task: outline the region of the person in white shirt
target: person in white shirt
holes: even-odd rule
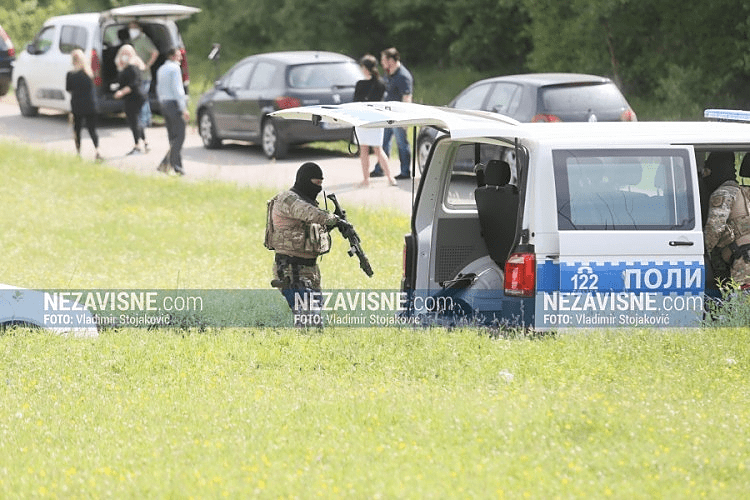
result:
[[[157,169],[166,174],[171,166],[178,175],[184,175],[181,154],[181,150],[185,140],[186,126],[189,119],[186,97],[182,81],[182,71],[180,65],[182,54],[178,48],[172,48],[167,53],[167,59],[157,71],[157,83],[156,87],[157,95],[166,124],[170,148]]]

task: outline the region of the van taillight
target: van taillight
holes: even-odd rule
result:
[[[532,123],[543,122],[562,122],[562,120],[558,117],[554,115],[550,114],[538,114],[533,117],[531,121]]]
[[[98,54],[96,50],[92,50],[91,55],[91,67],[94,77],[94,82],[95,86],[100,87],[103,83],[101,75],[101,66]]]
[[[629,122],[633,122],[637,121],[637,117],[635,113],[632,109],[628,108],[621,115],[620,120],[622,121]]]
[[[189,72],[186,51],[185,47],[180,49],[181,55],[181,64],[182,78],[183,84],[189,84]]]
[[[522,297],[533,297],[535,289],[535,255],[531,253],[515,253],[510,256],[505,265],[505,269],[504,290],[506,295]]]
[[[285,96],[276,97],[275,101],[277,109],[287,109],[301,106],[301,101],[297,98]]]

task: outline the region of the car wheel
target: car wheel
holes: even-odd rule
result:
[[[26,117],[38,116],[38,107],[33,106],[31,103],[29,90],[24,80],[19,80],[16,90],[16,96],[19,106],[21,114]]]
[[[418,165],[421,173],[423,173],[428,160],[430,151],[434,142],[432,138],[425,134],[418,137],[417,144],[417,155]]]
[[[288,145],[281,140],[274,122],[271,118],[266,118],[263,122],[262,127],[261,138],[262,148],[265,155],[269,158],[273,158],[280,159],[286,156],[288,152]]]
[[[200,114],[198,122],[199,132],[205,148],[210,149],[219,148],[223,142],[218,138],[213,120],[208,111],[204,111]]]

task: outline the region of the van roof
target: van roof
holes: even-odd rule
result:
[[[542,142],[557,143],[564,143],[578,142],[585,143],[636,144],[709,145],[713,144],[727,146],[740,145],[750,146],[750,124],[718,122],[699,122],[665,121],[663,122],[643,122],[551,123],[519,124],[518,136]]]
[[[55,24],[62,22],[67,22],[79,24],[99,25],[100,13],[91,12],[91,13],[69,14],[51,17],[45,21],[44,25]]]

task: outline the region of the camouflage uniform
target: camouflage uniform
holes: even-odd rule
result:
[[[295,300],[302,293],[309,300],[312,292],[321,292],[321,276],[316,257],[329,251],[331,243],[329,228],[335,226],[337,219],[335,215],[319,208],[292,190],[281,193],[268,202],[266,237],[265,245],[276,252],[273,267],[273,277],[272,286],[279,288],[295,315],[295,319],[301,314],[308,314],[314,311],[297,308]]]
[[[722,260],[731,266],[731,278],[740,285],[750,285],[750,206],[748,202],[750,198],[750,193],[745,192],[747,188],[739,186],[735,180],[728,180],[723,183],[711,194],[707,219],[704,230],[704,238],[707,253],[712,254],[719,253]]]

